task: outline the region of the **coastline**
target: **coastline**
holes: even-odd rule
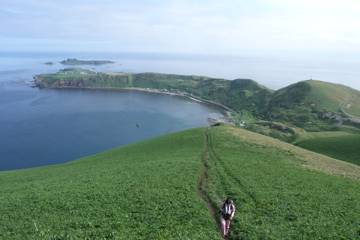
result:
[[[174,96],[188,99],[195,102],[219,108],[223,111],[223,119],[209,119],[209,122],[222,122],[231,124],[233,121],[231,117],[231,113],[236,112],[228,107],[222,104],[212,101],[200,98],[201,97],[194,96],[185,92],[173,92],[166,90],[148,88],[126,87],[127,88],[109,87],[74,87],[70,86],[52,87],[41,87],[37,84],[35,79],[33,87],[41,89],[61,89],[84,90],[98,90],[103,91],[101,90],[108,91],[131,91],[163,95]]]

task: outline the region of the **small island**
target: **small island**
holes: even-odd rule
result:
[[[98,65],[111,64],[115,63],[115,62],[107,60],[81,60],[74,58],[69,58],[67,59],[60,62],[60,63],[64,65],[73,65],[71,66],[80,65]]]
[[[50,65],[48,66],[54,65],[54,62],[49,61],[44,63],[46,65]]]

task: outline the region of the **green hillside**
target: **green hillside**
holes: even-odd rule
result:
[[[136,74],[126,73],[107,73],[97,72],[76,68],[65,69],[53,74],[43,74],[35,76],[35,85],[41,88],[91,88],[114,89],[134,88],[139,89],[151,89],[169,93],[175,93],[218,103],[233,110],[234,118],[242,120],[253,119],[282,123],[302,128],[308,131],[330,131],[339,130],[339,126],[346,125],[360,127],[360,92],[356,90],[342,85],[312,80],[300,82],[291,85],[277,91],[272,91],[250,79],[240,79],[230,80],[200,76],[153,73],[140,73]]]
[[[240,207],[235,221],[233,234],[231,239],[354,239],[359,237],[359,227],[360,207],[356,202],[360,195],[359,172],[360,168],[343,162],[330,159],[276,140],[243,130],[231,128],[217,128],[211,130],[209,136],[210,155],[209,188],[210,195],[216,203],[224,196],[233,196]],[[348,174],[359,180],[355,181],[337,176]],[[356,170],[350,174],[351,169]]]
[[[342,85],[310,80],[297,83],[276,91],[273,95],[269,103],[268,110],[268,118],[274,120],[288,122],[300,127],[310,130],[332,130],[336,126],[343,123],[356,124],[357,121],[350,120],[353,118],[358,118],[360,115],[360,92]]]
[[[237,212],[230,239],[358,239],[360,231],[360,206],[357,201],[360,197],[360,167],[307,151],[283,142],[244,130],[226,126],[193,129],[116,149],[65,164],[32,169],[6,172],[0,173],[0,239],[220,239],[216,225],[218,217],[217,209],[225,195],[234,198],[237,206]]]
[[[326,132],[310,133],[306,133],[307,137],[304,137],[297,140],[295,144],[301,147],[308,149],[312,151],[321,153],[329,156],[334,158],[350,162],[355,164],[360,165],[360,134],[352,134],[345,132],[338,131],[340,132]]]
[[[218,234],[211,218],[203,202],[197,193],[197,184],[201,163],[200,159],[203,147],[203,129],[196,129],[176,134],[167,136],[117,149],[62,165],[0,173],[0,239],[147,239],[219,239]]]
[[[356,117],[360,117],[360,92],[356,90],[346,86],[338,84],[334,84],[326,82],[318,81],[306,81],[310,84],[311,90],[308,99],[309,102],[314,104],[325,110],[335,112],[339,111],[343,111]]]
[[[344,85],[336,84],[321,81],[309,80],[294,84],[275,92],[271,103],[273,107],[277,106],[290,107],[301,105],[324,111],[335,112],[341,111],[342,109],[348,113],[356,116],[360,116],[360,92]]]
[[[167,92],[180,93],[185,95],[219,103],[228,107],[236,111],[247,111],[257,116],[262,117],[270,97],[272,91],[249,79],[238,79],[231,81],[223,79],[204,77],[205,76],[182,75],[154,73],[140,73],[136,74],[124,73],[105,73],[95,72],[78,68],[62,70],[54,74],[43,74],[35,76],[35,84],[41,88],[109,88],[113,89],[130,88],[155,89]]]

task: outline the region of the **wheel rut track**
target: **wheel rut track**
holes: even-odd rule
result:
[[[209,175],[209,156],[208,139],[209,137],[208,132],[208,128],[207,128],[204,133],[204,149],[203,151],[201,161],[202,159],[202,168],[200,177],[198,182],[198,186],[197,188],[199,196],[201,197],[206,204],[207,207],[215,223],[220,234],[221,234],[221,228],[219,219],[218,208],[217,204],[213,201],[206,190]]]
[[[202,167],[201,172],[198,183],[198,193],[205,203],[217,227],[221,236],[220,215],[218,205],[211,197],[207,189],[209,180],[209,170],[211,167],[215,167],[215,172],[214,173],[218,176],[224,191],[225,191],[226,195],[230,194],[231,197],[232,191],[229,187],[232,183],[240,187],[240,191],[256,206],[258,205],[257,199],[254,193],[247,188],[243,181],[238,177],[233,174],[229,168],[225,163],[214,150],[210,130],[210,128],[206,128],[204,132],[204,146],[202,155],[201,159],[202,163]],[[241,239],[235,236],[228,236],[230,237],[225,239]],[[219,193],[214,193],[217,194],[224,195]],[[244,198],[242,201],[246,201]]]
[[[219,163],[219,165],[224,171],[229,178],[231,178],[232,182],[240,186],[241,190],[244,194],[248,196],[255,205],[256,206],[258,205],[258,201],[254,193],[249,190],[240,178],[240,177],[235,176],[231,171],[225,164],[225,163],[219,156],[215,151],[213,147],[212,138],[210,133],[208,131],[207,134],[207,147],[210,154],[214,157],[214,161],[218,163]]]

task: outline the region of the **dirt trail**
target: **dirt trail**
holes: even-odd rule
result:
[[[211,138],[210,129],[206,128],[204,135],[204,147],[201,160],[202,162],[202,167],[201,172],[198,183],[198,193],[205,203],[213,219],[214,223],[216,223],[217,228],[221,237],[222,237],[221,229],[220,216],[218,212],[219,208],[218,204],[212,200],[207,191],[207,186],[209,179],[209,170],[210,166],[209,162],[213,157],[215,161],[220,163],[220,168],[225,168],[225,164],[221,159],[215,152],[212,146],[212,142]],[[240,181],[233,176],[228,169],[224,169],[230,179],[229,180],[241,185]],[[227,191],[228,192],[227,186],[230,184],[228,181],[224,181],[222,184]],[[227,237],[222,239],[229,239]],[[229,238],[233,239],[230,235]],[[247,192],[244,194],[248,194]],[[221,175],[220,173],[217,174]],[[223,178],[220,179],[224,180]]]
[[[219,221],[219,217],[217,213],[218,209],[216,203],[213,202],[210,197],[206,190],[206,186],[208,181],[209,161],[209,149],[208,145],[209,137],[208,129],[206,129],[204,133],[204,148],[202,156],[202,168],[200,176],[198,183],[198,193],[199,195],[203,200],[206,204],[209,211],[213,219],[216,224],[219,231],[221,233],[220,223]]]
[[[232,183],[224,183],[223,186],[227,186],[224,184],[229,184],[239,186],[239,190],[241,190],[246,196],[250,198],[253,203],[257,206],[258,202],[256,197],[254,193],[249,189],[240,177],[233,174],[231,170],[225,163],[221,157],[215,152],[212,141],[211,135],[208,132],[207,137],[207,145],[209,154],[213,157],[213,161],[219,163],[219,167],[221,167],[226,175]],[[229,191],[224,191],[227,192]]]
[[[223,188],[220,194],[223,198],[226,196],[233,196],[237,194],[233,192],[233,189],[229,186],[238,186],[237,190],[242,193],[238,200],[248,204],[250,203],[256,206],[259,204],[255,193],[250,190],[247,186],[246,182],[239,176],[234,175],[230,168],[226,165],[224,160],[220,156],[214,149],[212,135],[209,128],[207,128],[204,133],[204,147],[202,157],[202,166],[201,173],[199,178],[198,187],[198,191],[199,195],[203,200],[206,204],[212,217],[218,228],[220,235],[222,236],[221,232],[220,217],[218,210],[220,209],[217,203],[213,201],[208,192],[209,172],[209,168],[215,167],[211,170],[213,174],[215,174],[218,179],[221,183],[222,188]],[[231,231],[229,236],[224,239],[241,239],[241,236]]]

